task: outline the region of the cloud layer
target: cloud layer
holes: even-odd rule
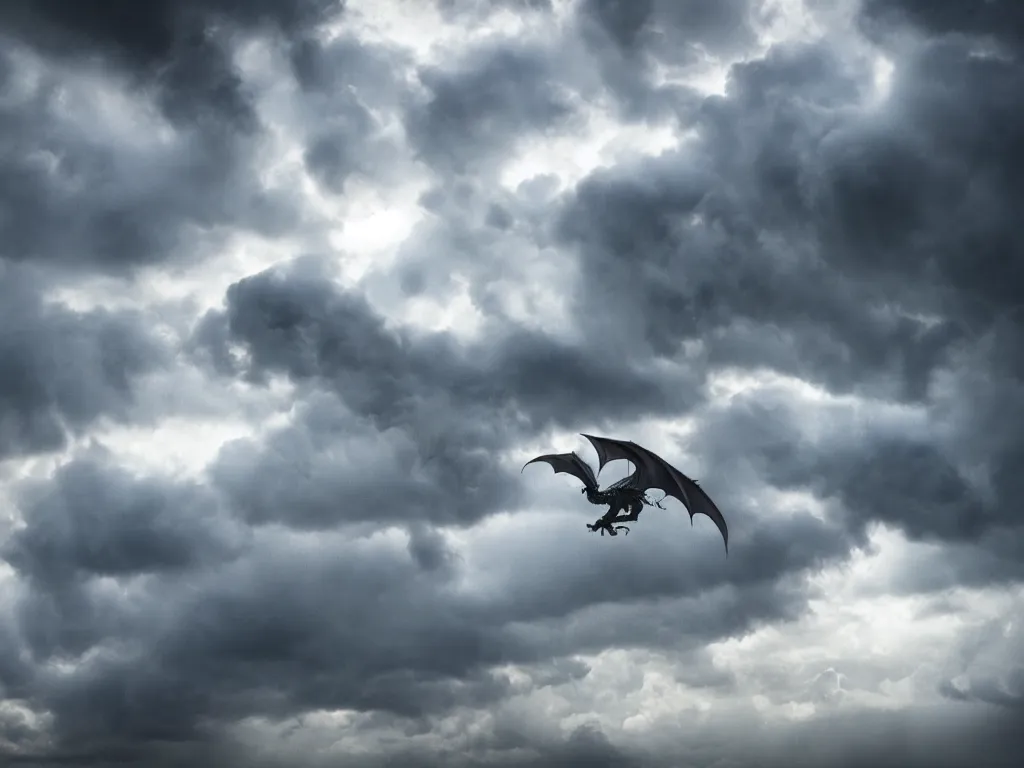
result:
[[[0,470],[0,754],[30,765],[483,766],[1013,766],[1024,701],[1024,539],[1019,462],[1024,461],[1024,240],[1017,225],[1024,140],[1024,12],[1009,2],[717,2],[243,2],[192,0],[173,4],[9,2],[0,11]],[[575,449],[594,460],[579,431],[637,439],[700,480],[730,520],[730,557],[723,557],[710,521],[649,510],[628,537],[602,541],[581,525],[595,516],[569,481],[523,462],[534,454]]]

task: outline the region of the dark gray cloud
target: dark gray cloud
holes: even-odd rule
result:
[[[629,366],[608,368],[596,356],[538,333],[509,328],[467,348],[447,333],[421,334],[389,329],[362,296],[337,291],[314,260],[300,260],[290,267],[249,277],[229,289],[226,312],[207,315],[198,331],[197,348],[214,365],[229,371],[237,358],[238,373],[259,382],[275,372],[334,391],[351,415],[329,401],[320,401],[302,419],[302,424],[271,437],[266,451],[245,443],[226,449],[214,470],[252,520],[283,519],[318,524],[349,520],[416,518],[467,522],[514,503],[522,486],[500,451],[513,447],[514,436],[535,435],[546,429],[605,419],[611,411],[625,418],[684,408],[693,394],[678,377]],[[332,444],[343,450],[345,432],[362,431],[361,418],[383,433],[381,463],[373,460],[374,470],[354,464],[348,477],[320,454],[317,445]],[[344,490],[345,502],[329,507],[323,503]],[[292,478],[283,485],[276,478],[283,471]],[[263,479],[275,483],[274,491],[262,487]],[[236,344],[240,354],[232,358],[231,345]]]
[[[565,371],[563,380],[538,376],[555,359],[539,338],[513,337],[482,355],[439,335],[419,337],[389,331],[364,300],[333,288],[315,261],[247,278],[229,290],[226,312],[209,316],[200,338],[239,341],[246,361],[239,373],[257,380],[274,371],[327,388],[296,410],[294,423],[271,435],[267,444],[229,444],[209,471],[213,489],[223,492],[227,507],[206,489],[129,476],[111,467],[79,460],[22,498],[28,526],[10,539],[6,560],[31,579],[19,609],[22,647],[39,660],[105,647],[138,649],[85,659],[58,683],[35,678],[25,698],[58,717],[58,738],[65,743],[96,742],[98,750],[122,740],[199,739],[208,727],[242,716],[290,717],[317,707],[379,710],[419,721],[455,708],[483,706],[511,695],[510,683],[489,666],[512,662],[544,668],[554,659],[615,646],[700,644],[781,617],[798,616],[803,597],[786,576],[848,551],[843,533],[808,517],[738,532],[729,564],[715,550],[683,558],[679,539],[633,537],[644,558],[609,549],[599,563],[589,558],[575,518],[549,524],[547,538],[504,541],[505,556],[491,556],[487,576],[496,586],[472,598],[451,591],[459,568],[443,540],[419,530],[425,520],[468,520],[519,501],[511,473],[494,455],[515,434],[532,435],[552,418],[587,418],[562,412],[596,373]],[[287,533],[275,523],[294,528],[336,529],[341,522],[406,524],[413,530],[407,546],[374,543],[374,539]],[[605,386],[606,408],[655,408],[665,393],[653,380],[648,402],[635,400],[646,378],[636,373],[629,385]],[[96,577],[148,575],[127,597],[105,591]],[[239,559],[239,530],[222,515],[228,511],[261,529]],[[635,600],[672,601],[670,623]],[[520,421],[496,422],[504,397],[522,413]],[[233,363],[227,348],[207,347],[226,372]],[[127,713],[121,691],[130,686],[135,707]],[[445,426],[438,446],[423,441]],[[519,370],[509,386],[497,374]],[[417,471],[406,481],[400,471],[411,464]],[[427,446],[441,453],[419,458]],[[456,395],[447,407],[441,393]]]
[[[1018,7],[1010,0],[989,0],[974,7],[964,5],[951,0],[942,0],[932,3],[925,0],[862,0],[860,22],[866,31],[884,34],[886,26],[891,31],[904,30],[909,26],[931,36],[971,36],[986,41],[996,40],[1018,48],[1024,40],[1024,23]]]
[[[367,278],[367,292],[379,303],[392,307],[414,297],[426,296],[440,302],[456,300],[463,287],[482,316],[485,329],[522,325],[521,303],[536,304],[535,293],[562,295],[564,277],[573,267],[572,261],[553,249],[550,214],[557,186],[553,177],[540,176],[523,182],[513,190],[497,188],[482,180],[464,176],[431,186],[417,201],[428,215],[416,225],[410,238],[398,248],[394,274]],[[576,331],[577,320],[571,315],[564,318],[538,318],[531,326],[562,340]],[[438,254],[443,254],[449,268],[443,271],[436,268]],[[531,284],[529,277],[539,271],[544,275]],[[494,258],[480,259],[480,253],[492,254]]]
[[[650,56],[652,60],[664,64],[674,64],[696,54],[695,47],[713,55],[737,51],[754,42],[751,24],[755,10],[749,0],[733,0],[712,4],[689,0],[674,3],[667,0],[642,0],[636,3],[619,0],[583,0],[576,8],[580,18],[595,25],[621,50]]]
[[[83,457],[61,467],[51,479],[22,489],[20,503],[28,525],[12,535],[4,547],[4,558],[22,573],[45,584],[71,583],[81,574],[118,577],[167,570],[193,569],[211,561],[229,558],[244,542],[244,532],[218,514],[218,500],[208,489],[200,486],[133,477],[101,454],[95,458]]]
[[[564,242],[579,246],[585,276],[576,299],[580,316],[587,316],[586,307],[629,291],[629,303],[647,308],[632,320],[636,331],[661,354],[672,354],[687,339],[701,341],[709,363],[769,366],[824,383],[834,390],[883,387],[898,397],[919,397],[956,333],[943,324],[930,328],[892,309],[893,298],[873,283],[851,281],[844,272],[830,268],[799,215],[812,212],[804,201],[806,181],[820,173],[812,147],[836,129],[841,94],[855,95],[854,81],[842,73],[828,49],[807,47],[770,52],[765,59],[733,68],[729,99],[708,98],[698,117],[700,138],[680,151],[597,174],[582,183],[566,206],[560,227]],[[922,311],[923,292],[906,311]]]
[[[574,93],[559,78],[559,56],[556,50],[532,43],[509,40],[485,44],[465,54],[451,66],[424,68],[418,74],[426,95],[410,105],[405,127],[412,146],[426,162],[445,171],[459,173],[473,170],[481,157],[508,151],[518,142],[572,120],[580,107]]]
[[[768,10],[751,2],[582,2],[542,39],[488,36],[428,67],[396,42],[367,43],[356,26],[322,27],[339,3],[192,3],[5,4],[0,79],[0,354],[0,458],[14,517],[0,544],[0,749],[31,765],[326,765],[336,758],[314,740],[360,745],[355,765],[995,765],[1017,764],[1021,705],[1020,616],[991,608],[1021,581],[1024,334],[1017,290],[1024,257],[1019,229],[1022,82],[1019,11],[996,1],[968,16],[961,4],[864,1],[857,21],[895,66],[888,94],[874,95],[871,66],[826,38],[747,55]],[[80,286],[84,271],[161,277],[208,257],[197,231],[301,236],[302,194],[269,187],[270,127],[289,138],[288,155],[343,207],[356,184],[406,185],[407,157],[430,166],[420,221],[397,250],[395,265],[343,289],[328,258],[304,258],[237,279],[176,351],[146,311],[76,310],[52,301],[54,286]],[[627,430],[652,432],[717,498],[732,526],[728,559],[706,519],[687,527],[681,509],[648,510],[629,537],[599,541],[582,529],[590,513],[572,484],[543,471],[521,476],[515,456],[525,444],[563,450],[561,433]],[[291,410],[222,445],[209,465],[191,479],[139,470],[112,445],[71,451],[52,473],[19,458],[55,452],[107,422],[127,423],[141,379],[178,376],[189,364],[223,389],[251,398],[290,386]],[[544,173],[511,190],[496,183],[502,162],[532,139],[586,127],[585,114],[610,95],[618,118],[692,131],[669,152],[607,163],[564,192]],[[928,639],[901,656],[900,622],[861,643],[872,652],[843,658],[859,603],[829,626],[822,602],[878,598],[881,617],[902,595],[937,594],[913,631]],[[834,595],[806,578],[871,548],[874,523],[899,529],[911,543],[874,581]],[[463,287],[482,318],[475,337],[396,324],[386,311],[421,297],[450,303]],[[502,8],[553,21],[553,3],[438,3],[443,19],[484,23]],[[692,72],[735,57],[724,95],[660,81],[665,67]],[[235,54],[256,37],[275,75],[246,76]],[[726,372],[757,384],[726,399],[712,395]],[[776,659],[755,658],[766,638],[794,645]],[[565,304],[562,323],[538,297],[542,289]],[[940,619],[952,626],[946,646],[926,629]],[[658,682],[656,655],[673,679]],[[687,436],[666,438],[669,419]]]
[[[61,3],[6,3],[0,13],[8,42],[0,119],[0,201],[6,213],[0,220],[1,257],[17,260],[42,259],[116,272],[185,256],[189,250],[203,254],[196,233],[230,226],[278,235],[300,217],[289,196],[264,188],[257,162],[261,122],[234,60],[234,47],[260,29],[295,37],[340,6],[332,0],[286,3],[197,2],[161,3],[140,13],[136,4],[121,2],[92,3],[71,8]],[[106,113],[95,103],[98,87],[125,94],[125,108]],[[40,77],[15,77],[27,64],[41,67]],[[84,110],[96,112],[92,120],[79,118]]]
[[[764,59],[733,67],[726,97],[707,99],[697,114],[698,138],[679,152],[593,174],[570,196],[559,226],[564,242],[577,246],[585,272],[577,298],[578,316],[588,318],[584,307],[616,297],[648,309],[631,320],[634,331],[662,354],[672,354],[687,340],[698,343],[705,364],[773,369],[842,392],[897,398],[932,407],[938,419],[949,400],[939,387],[958,386],[958,436],[947,442],[896,434],[833,437],[848,446],[813,446],[769,410],[782,404],[753,405],[749,416],[730,411],[736,434],[746,436],[753,425],[777,431],[762,453],[771,481],[783,487],[813,487],[823,498],[837,497],[858,521],[879,520],[898,525],[913,537],[994,542],[1021,535],[1013,465],[1020,454],[1019,429],[983,437],[979,421],[988,410],[1016,424],[1020,370],[1014,363],[1021,333],[1015,293],[1024,248],[1010,211],[1022,190],[1006,163],[1020,148],[1019,59],[974,56],[969,40],[922,41],[899,58],[891,92],[880,107],[856,107],[865,78],[844,70],[832,50],[821,46],[772,49]],[[984,394],[961,382],[949,384],[945,372],[966,366],[985,379]],[[998,402],[987,399],[998,387],[1004,393]],[[992,573],[1008,573],[996,560]]]
[[[1002,579],[1008,576],[1006,570],[1019,556],[1011,549],[1000,554],[996,541],[1019,525],[1019,517],[1010,496],[994,495],[964,472],[955,446],[944,445],[927,434],[909,432],[905,426],[878,418],[874,424],[857,423],[850,414],[852,428],[843,429],[841,416],[833,427],[824,431],[825,439],[808,438],[801,420],[800,406],[792,403],[783,391],[766,389],[754,395],[736,396],[728,409],[719,411],[706,424],[715,437],[708,449],[721,473],[732,474],[750,466],[777,487],[808,489],[820,498],[838,501],[844,509],[847,526],[862,533],[875,520],[900,527],[912,540],[955,542],[990,548],[988,567]],[[742,440],[746,450],[736,457],[735,445]]]
[[[679,544],[647,540],[643,559],[608,549],[602,565],[587,558],[575,524],[538,544],[522,537],[505,542],[505,554],[494,553],[476,595],[459,594],[452,580],[458,573],[442,543],[414,535],[409,541],[288,533],[284,528],[262,528],[240,546],[237,533],[200,489],[118,476],[113,468],[78,461],[58,473],[59,488],[26,504],[30,526],[11,539],[4,556],[30,579],[15,601],[20,634],[5,667],[5,684],[13,695],[54,714],[59,742],[100,748],[158,740],[192,740],[239,717],[289,718],[316,708],[380,711],[422,723],[458,708],[487,706],[515,693],[515,685],[490,665],[520,663],[553,683],[570,654],[624,645],[691,647],[800,610],[800,592],[774,579],[826,550],[820,544],[801,554],[793,546],[795,530],[763,531],[760,542],[740,542],[738,568],[725,568],[717,552],[690,559],[684,569]],[[652,612],[636,601],[656,598],[669,610]],[[46,662],[72,660],[74,668],[57,674]],[[110,589],[103,576],[120,577],[123,587]],[[557,550],[557,538],[577,551]],[[495,578],[508,568],[510,579]]]
[[[692,0],[677,2],[670,0],[584,0],[574,5],[576,29],[593,65],[599,71],[604,89],[613,97],[623,118],[630,120],[658,119],[673,115],[682,103],[689,102],[693,94],[688,87],[659,82],[659,68],[678,68],[695,73],[709,65],[726,63],[757,40],[754,30],[756,5],[746,0],[725,0],[711,4]]]
[[[26,270],[0,262],[0,387],[0,460],[20,455],[58,450],[64,446],[69,434],[79,435],[103,416],[123,421],[130,415],[138,377],[165,367],[170,353],[157,336],[148,333],[141,313],[98,310],[81,312],[43,302],[39,277]]]
[[[327,42],[308,37],[292,42],[288,55],[295,77],[302,91],[301,110],[295,129],[305,134],[304,164],[309,173],[328,190],[341,194],[352,176],[375,180],[405,171],[397,169],[396,160],[405,152],[402,143],[383,137],[384,120],[409,97],[403,72],[413,67],[407,52],[393,46],[363,43],[351,35],[342,35]]]
[[[53,262],[72,270],[95,269],[116,275],[176,258],[194,262],[189,246],[203,252],[196,233],[225,225],[234,225],[271,235],[279,232],[297,216],[287,198],[264,189],[250,165],[254,140],[230,129],[162,126],[156,117],[147,126],[145,116],[131,115],[107,125],[83,124],[63,106],[59,79],[45,72],[43,85],[34,87],[27,93],[8,85],[9,96],[0,106],[0,201],[5,213],[0,219],[1,257],[17,262]],[[73,84],[73,98],[89,101],[88,83]],[[162,129],[169,133],[166,142],[153,135]]]
[[[160,95],[160,104],[170,118],[187,122],[201,120],[209,112],[243,125],[256,118],[230,56],[231,36],[263,27],[294,35],[324,19],[342,7],[340,0],[301,0],[284,4],[270,1],[240,2],[233,0],[188,0],[184,2],[164,1],[148,5],[145,11],[127,0],[107,0],[70,6],[59,2],[26,2],[17,0],[4,4],[2,14],[7,30],[45,53],[76,61],[96,56],[123,70],[142,87],[156,87]]]

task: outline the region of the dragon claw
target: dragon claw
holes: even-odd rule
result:
[[[600,520],[596,523],[592,524],[586,524],[587,529],[593,532],[600,532],[601,536],[606,534],[613,536],[617,536],[619,531],[623,531],[628,535],[630,528],[624,525],[615,525],[603,524]]]

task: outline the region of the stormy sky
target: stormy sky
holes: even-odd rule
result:
[[[771,768],[1015,766],[1024,736],[1024,9],[1017,0],[4,0],[0,5],[0,753],[13,766],[488,767]],[[574,450],[595,461],[581,431],[640,441],[703,483],[730,522],[728,558],[712,522],[670,502],[615,540],[586,532],[596,514],[571,479],[523,462],[540,453]]]

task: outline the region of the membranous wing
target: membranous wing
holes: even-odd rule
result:
[[[686,507],[691,519],[696,514],[703,514],[711,518],[721,533],[728,552],[728,527],[722,514],[715,503],[696,482],[675,468],[655,453],[633,442],[593,436],[584,434],[596,451],[599,463],[598,472],[610,461],[625,459],[634,465],[635,471],[622,482],[640,490],[658,489],[680,501]]]
[[[549,464],[556,474],[561,473],[569,474],[581,480],[587,489],[598,490],[598,483],[596,477],[591,467],[579,456],[574,452],[559,454],[551,454],[539,456],[526,463],[523,468],[533,463],[542,462]]]

